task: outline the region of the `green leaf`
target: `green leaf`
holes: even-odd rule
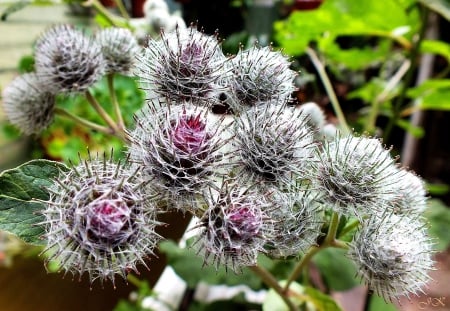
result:
[[[398,309],[391,303],[386,303],[381,297],[374,295],[373,294],[370,298],[368,306],[367,311],[397,311]]]
[[[160,251],[167,255],[168,264],[172,266],[176,273],[187,283],[189,287],[193,288],[201,281],[211,284],[225,284],[230,286],[243,284],[255,289],[261,288],[261,281],[258,277],[245,268],[241,274],[237,274],[229,270],[228,272],[222,267],[216,270],[213,266],[203,266],[203,259],[195,253],[195,251],[191,248],[183,249],[179,248],[173,241],[165,241],[160,244]]]
[[[431,53],[440,55],[446,58],[448,63],[450,63],[450,44],[447,43],[442,41],[434,40],[423,40],[420,45],[420,49],[421,53]]]
[[[328,248],[321,251],[313,257],[313,261],[317,266],[323,277],[328,287],[333,290],[340,291],[344,291],[359,285],[359,280],[354,276],[358,273],[353,262],[345,256],[345,250],[333,248]]]
[[[416,138],[422,138],[425,134],[425,132],[423,128],[421,127],[415,126],[409,121],[403,119],[399,119],[398,121],[397,119],[396,125],[408,132],[413,136]]]
[[[304,286],[294,281],[289,288],[289,297],[295,306],[305,306],[306,310],[327,311],[341,311],[341,309],[335,301],[329,296],[311,287]],[[263,303],[263,311],[289,311],[288,307],[277,293],[272,289],[270,289]],[[282,287],[286,285],[286,281],[280,281],[279,283]]]
[[[409,97],[417,99],[419,102],[419,108],[423,109],[440,110],[450,110],[450,79],[436,79],[434,80],[427,80],[417,87],[409,89],[407,93]]]
[[[60,163],[46,160],[33,160],[16,168],[2,172],[0,175],[0,229],[12,233],[28,243],[41,246],[43,242],[40,238],[43,232],[43,228],[35,225],[44,219],[39,213],[45,206],[44,204],[35,200],[48,200],[49,196],[45,188],[49,186],[53,183],[52,179],[56,178],[61,170],[67,170],[67,167]]]
[[[427,192],[431,195],[440,196],[438,195],[443,195],[447,194],[450,190],[450,185],[446,184],[431,183],[427,183],[426,186]]]
[[[445,0],[418,0],[418,2],[419,2],[430,9],[436,12],[449,21],[450,21],[450,5],[449,1]]]
[[[436,244],[435,246],[436,250],[441,251],[445,250],[450,244],[450,232],[449,228],[450,220],[450,208],[446,206],[443,202],[437,199],[433,199],[428,201],[428,207],[424,214],[430,225],[429,228],[429,232],[430,236],[436,239]]]
[[[295,11],[285,20],[274,23],[275,34],[275,38],[280,45],[285,49],[286,53],[293,55],[298,55],[302,54],[309,43],[314,41],[318,41],[323,37],[327,36],[333,40],[340,36],[368,36],[385,37],[397,40],[409,41],[404,37],[406,29],[410,37],[416,30],[419,23],[418,15],[416,10],[407,11],[406,5],[398,1],[390,1],[368,0],[364,1],[342,0],[324,1],[319,9],[311,11]]]

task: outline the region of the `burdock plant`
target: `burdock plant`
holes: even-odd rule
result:
[[[276,49],[255,46],[228,57],[224,56],[217,36],[208,36],[194,27],[161,33],[160,38],[150,38],[146,47],[140,50],[130,32],[122,29],[105,29],[90,37],[68,25],[58,25],[45,32],[36,44],[36,72],[18,77],[2,92],[6,116],[26,134],[39,133],[53,121],[53,112],[73,120],[98,132],[118,137],[127,145],[126,159],[120,164],[99,155],[80,160],[80,164],[67,167],[56,162],[36,160],[2,174],[0,179],[7,208],[0,211],[0,228],[10,231],[28,242],[45,245],[46,259],[57,261],[63,271],[76,275],[88,274],[91,282],[111,280],[114,284],[116,273],[126,278],[129,271],[138,271],[138,265],[147,265],[146,257],[153,254],[162,238],[155,231],[160,224],[157,215],[173,208],[195,218],[198,233],[193,244],[205,264],[238,272],[249,268],[278,293],[290,310],[298,310],[303,302],[316,300],[307,297],[310,293],[298,293],[298,299],[291,299],[293,287],[315,254],[329,247],[344,249],[357,267],[361,277],[371,290],[388,301],[419,293],[429,280],[428,272],[433,266],[431,245],[421,213],[427,204],[423,180],[401,166],[379,139],[351,134],[341,114],[341,130],[325,137],[325,117],[316,104],[292,107],[291,100],[296,73],[291,70],[288,58]],[[136,114],[132,125],[125,124],[114,90],[113,79],[116,73],[129,74],[134,72],[147,96],[147,102]],[[72,114],[54,102],[55,95],[81,92],[102,120],[102,125]],[[296,264],[283,286],[257,262],[260,254],[275,259],[295,260]],[[104,110],[89,90],[105,73],[108,77],[113,115]],[[229,106],[228,115],[217,116],[211,108],[224,100]]]

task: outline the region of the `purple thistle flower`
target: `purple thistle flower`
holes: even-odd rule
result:
[[[153,197],[149,192],[138,170],[132,171],[129,163],[115,164],[111,160],[101,159],[97,157],[72,168],[69,172],[61,174],[50,189],[50,198],[43,213],[46,219],[43,223],[46,229],[46,237],[48,245],[44,252],[48,255],[47,262],[54,259],[60,264],[61,269],[81,277],[84,273],[88,274],[91,282],[98,278],[102,283],[108,278],[114,283],[115,275],[119,274],[126,278],[127,273],[132,270],[137,272],[136,264],[142,264],[146,266],[144,259],[152,253],[161,238],[155,231],[156,226],[161,225],[156,219],[157,213]]]
[[[228,141],[221,138],[222,126],[222,120],[214,121],[206,108],[186,104],[178,106],[170,106],[157,111],[150,106],[150,111],[143,110],[137,118],[137,126],[132,135],[134,139],[130,147],[130,152],[132,159],[141,165],[146,177],[152,181],[151,185],[168,200],[168,207],[195,212],[198,207],[197,201],[202,198],[203,192],[210,187],[214,187],[214,179],[223,174],[222,169],[227,155],[222,149]]]
[[[239,188],[237,185],[230,185],[225,181],[218,195],[210,193],[207,199],[208,208],[198,225],[202,231],[195,244],[197,245],[198,251],[204,253],[204,263],[215,265],[217,269],[221,265],[228,267],[237,273],[245,266],[255,265],[258,253],[265,252],[264,246],[270,239],[273,233],[273,222],[268,216],[266,211],[270,209],[273,205],[255,190]]]

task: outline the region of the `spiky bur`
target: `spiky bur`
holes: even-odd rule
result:
[[[293,178],[304,178],[307,164],[312,160],[315,147],[313,140],[313,130],[307,126],[307,118],[294,108],[272,103],[266,104],[243,111],[241,115],[235,119],[233,130],[234,137],[232,142],[236,157],[234,161],[236,166],[235,171],[236,175],[245,179],[249,179],[253,182],[266,182],[280,185],[290,184]]]
[[[395,215],[385,216],[381,222],[379,219],[373,218],[361,228],[350,245],[348,256],[355,262],[361,277],[372,291],[386,301],[391,301],[401,297],[419,293],[430,279],[428,272],[433,269],[432,246],[423,223],[420,219],[407,217],[399,217]]]
[[[64,271],[80,277],[86,272],[89,276],[91,283],[98,278],[102,282],[108,279],[114,283],[115,275],[119,274],[125,278],[130,271],[138,272],[136,265],[141,264],[146,265],[144,260],[147,256],[151,255],[161,238],[155,231],[156,226],[161,225],[156,220],[157,214],[153,198],[149,195],[138,170],[131,170],[129,163],[117,164],[110,159],[96,157],[73,167],[68,173],[61,173],[58,179],[49,189],[50,198],[43,213],[45,217],[45,237],[49,243],[45,250],[48,260],[56,260]]]
[[[313,170],[315,175],[312,180],[314,189],[324,194],[324,203],[340,214],[361,218],[379,213],[387,207],[383,204],[390,195],[392,184],[396,182],[395,176],[399,174],[395,161],[379,140],[374,138],[348,136],[344,137],[338,136],[332,141],[324,141],[322,149],[317,152],[318,160],[313,162]]]
[[[9,121],[20,129],[24,134],[29,135],[39,133],[50,125],[53,120],[54,114],[53,110],[55,105],[55,95],[46,90],[44,86],[40,83],[36,73],[27,73],[15,78],[4,90],[2,95],[4,112]]]
[[[214,180],[223,173],[224,157],[227,158],[222,148],[227,143],[227,139],[222,139],[221,134],[223,130],[222,120],[214,121],[205,108],[189,104],[174,106],[169,106],[156,110],[149,106],[147,112],[144,108],[136,119],[136,129],[130,134],[133,138],[130,148],[130,153],[133,160],[141,165],[146,178],[151,179],[151,185],[168,200],[168,208],[177,208],[184,211],[188,210],[195,213],[199,207],[197,201],[208,187],[214,187]]]
[[[162,31],[160,40],[149,39],[148,46],[139,57],[139,63],[137,69],[137,75],[140,79],[143,88],[147,93],[147,99],[168,99],[175,102],[181,102],[192,99],[199,104],[210,105],[218,100],[219,93],[222,89],[227,72],[225,65],[227,59],[223,54],[217,36],[209,36],[197,30],[193,26],[185,30],[177,28],[174,32],[166,33]]]
[[[320,107],[316,103],[312,102],[308,102],[299,106],[299,110],[305,115],[309,117],[307,118],[309,127],[315,130],[314,138],[319,141],[323,140],[325,135],[324,130],[326,118],[324,113]]]
[[[40,80],[45,81],[46,85],[54,93],[63,92],[61,93],[81,92],[86,90],[101,78],[104,72],[105,62],[99,45],[81,32],[70,25],[63,24],[54,26],[46,31],[38,40],[36,44],[35,57],[36,72]]]
[[[195,243],[199,253],[204,254],[204,265],[213,264],[217,269],[221,266],[232,269],[234,272],[239,273],[243,267],[255,265],[257,260],[257,256],[259,252],[265,252],[264,245],[270,240],[273,235],[274,225],[272,220],[268,217],[267,211],[274,207],[271,202],[254,189],[240,187],[236,184],[229,184],[226,180],[218,194],[210,192],[207,198],[208,209],[200,220],[198,226],[201,230]]]
[[[389,183],[389,196],[386,197],[386,202],[385,204],[390,211],[397,215],[421,215],[425,210],[427,206],[427,194],[423,180],[412,172],[399,168],[397,173],[392,176],[394,180]]]
[[[292,256],[298,256],[302,253],[306,252],[309,247],[317,243],[317,239],[321,234],[321,229],[323,222],[323,213],[321,200],[317,193],[306,187],[295,186],[290,189],[284,189],[285,193],[275,188],[269,198],[279,207],[269,212],[270,217],[273,219],[275,225],[274,236],[266,245],[268,255],[274,258],[284,258]]]
[[[119,73],[127,75],[131,73],[135,65],[136,56],[140,49],[137,41],[130,30],[123,28],[111,27],[109,28],[105,28],[101,30],[95,35],[95,39],[101,47],[101,50],[105,59],[106,65],[105,73]]]
[[[254,106],[258,103],[273,100],[284,102],[290,99],[292,93],[295,89],[294,80],[297,73],[289,68],[291,64],[287,57],[279,51],[275,51],[272,47],[260,47],[255,45],[251,48],[246,50],[241,49],[232,60],[233,76],[231,81],[232,99],[232,108],[236,111],[240,111],[244,108]]]

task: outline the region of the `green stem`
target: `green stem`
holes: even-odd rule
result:
[[[320,246],[311,246],[309,249],[298,263],[292,272],[285,286],[284,291],[287,291],[292,282],[296,280],[310,261],[314,255],[324,248],[329,247],[348,248],[344,242],[336,240],[336,234],[339,223],[339,215],[335,212],[333,212],[327,234],[323,242]]]
[[[359,226],[360,222],[359,220],[354,220],[354,221],[345,227],[344,228],[340,233],[340,237],[344,236],[346,234],[355,228]]]
[[[103,108],[89,91],[90,90],[86,90],[85,95],[87,100],[100,116],[107,124],[111,129],[114,135],[120,138],[124,141],[127,142],[131,141],[131,139],[129,135],[125,129],[120,128]]]
[[[90,6],[94,8],[100,16],[101,16],[111,25],[115,27],[129,27],[127,20],[122,19],[118,16],[115,16],[108,11],[98,0],[88,0],[82,3],[82,5],[86,6]]]
[[[113,106],[115,114],[117,119],[118,125],[121,130],[124,130],[125,128],[124,120],[123,119],[119,104],[117,100],[117,99],[114,87],[114,73],[112,73],[107,75],[108,87],[110,96]]]
[[[298,311],[298,309],[292,302],[288,297],[287,292],[287,290],[283,289],[279,284],[275,277],[268,271],[262,267],[257,265],[255,266],[249,266],[248,268],[260,277],[265,284],[269,287],[275,290],[287,305],[288,306],[290,311]]]
[[[378,118],[379,108],[381,103],[387,100],[390,92],[400,83],[402,78],[408,71],[411,65],[411,61],[406,59],[397,71],[391,78],[383,90],[372,102],[370,111],[367,122],[366,121],[365,131],[371,134],[375,131],[377,116]]]
[[[70,119],[75,122],[86,127],[94,130],[100,132],[111,135],[114,135],[114,131],[110,128],[102,126],[75,115],[64,109],[59,107],[54,107],[54,112],[59,115],[67,118]]]
[[[311,48],[307,46],[306,50],[306,54],[308,55],[316,69],[322,82],[330,100],[332,106],[335,112],[339,122],[342,128],[344,133],[349,133],[350,131],[347,122],[336,95],[334,91],[330,80],[325,70],[324,66],[318,57],[317,53]]]
[[[405,76],[404,82],[400,91],[400,93],[395,102],[393,106],[392,115],[388,122],[386,126],[383,134],[383,138],[384,142],[388,142],[392,131],[394,126],[397,122],[400,117],[401,111],[403,107],[405,102],[408,89],[412,83],[418,63],[418,56],[420,51],[420,45],[424,37],[427,26],[428,14],[428,9],[423,7],[422,19],[421,24],[421,28],[419,32],[418,39],[414,43],[410,51],[409,58],[411,65],[408,71]]]
[[[121,0],[115,0],[115,2],[119,10],[119,11],[124,18],[128,20],[130,20],[130,17],[124,5],[123,6],[123,1]]]

